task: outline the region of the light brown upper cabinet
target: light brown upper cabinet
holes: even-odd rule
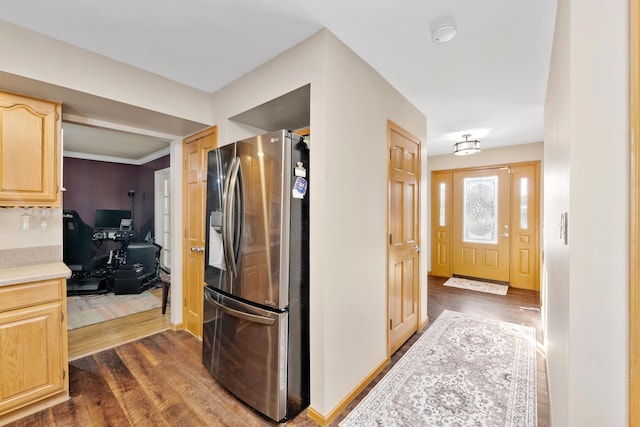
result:
[[[8,93],[0,92],[0,206],[38,206],[49,207],[60,206],[60,160],[61,104],[54,102]]]

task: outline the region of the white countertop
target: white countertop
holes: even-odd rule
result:
[[[59,278],[70,278],[71,272],[68,267],[62,262],[51,263],[24,265],[0,268],[0,286],[6,286],[23,283]]]

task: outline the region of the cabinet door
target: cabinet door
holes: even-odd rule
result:
[[[59,176],[60,150],[58,138],[60,131],[60,104],[17,95],[0,92],[0,206],[59,206]]]
[[[58,302],[0,313],[0,377],[0,415],[55,394],[64,390],[65,384],[64,350],[62,304]]]

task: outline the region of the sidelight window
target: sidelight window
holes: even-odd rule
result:
[[[446,184],[443,182],[439,184],[439,226],[442,227],[446,226]]]
[[[520,179],[520,229],[528,229],[528,177],[524,177]]]

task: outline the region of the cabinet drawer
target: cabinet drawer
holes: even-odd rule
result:
[[[26,307],[39,304],[61,300],[62,296],[62,279],[55,279],[36,282],[0,287],[0,312]]]

